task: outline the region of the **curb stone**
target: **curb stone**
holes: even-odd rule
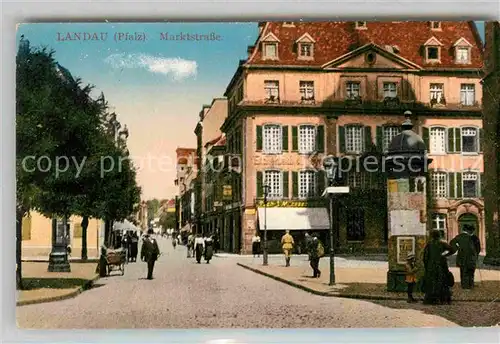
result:
[[[256,273],[270,278],[275,280],[316,295],[328,297],[334,297],[354,299],[373,300],[387,300],[404,301],[407,299],[404,297],[388,296],[380,296],[365,294],[345,294],[319,291],[294,282],[257,269],[251,267],[247,265],[240,263],[235,263],[239,266],[246,269]],[[492,300],[473,300],[455,299],[452,301],[465,302],[480,302],[485,303],[500,302],[499,298]]]
[[[59,301],[75,297],[84,291],[90,289],[93,285],[99,278],[99,275],[96,274],[96,276],[90,280],[89,280],[81,286],[75,290],[67,293],[67,294],[31,300],[19,301],[16,302],[16,306],[22,306],[36,304]]]

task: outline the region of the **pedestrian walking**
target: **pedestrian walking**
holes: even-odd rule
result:
[[[213,241],[213,246],[215,254],[216,252],[217,254],[220,249],[219,231],[219,229],[218,228],[212,237]]]
[[[201,262],[201,259],[204,252],[204,247],[205,243],[199,232],[196,236],[196,237],[194,240],[194,251],[196,260],[198,264]]]
[[[193,234],[192,233],[188,236],[187,245],[187,258],[190,258],[192,253],[193,253],[194,256],[193,248],[194,250],[194,242],[195,238]]]
[[[406,264],[405,266],[406,270],[405,280],[407,284],[407,295],[408,297],[407,302],[409,303],[413,303],[418,301],[413,297],[413,291],[416,284],[416,276],[417,268],[416,266],[415,255],[411,253],[407,255],[407,259]]]
[[[475,235],[473,226],[469,225],[464,225],[463,232],[455,237],[450,243],[454,250],[458,251],[457,253],[456,264],[460,270],[460,280],[462,289],[473,289],[474,285],[474,277],[478,258],[480,251],[480,243],[479,238]]]
[[[258,256],[256,257],[260,257],[261,243],[261,239],[257,232],[256,231],[254,235],[252,238],[252,251],[253,257]]]
[[[147,279],[151,280],[153,275],[154,266],[157,259],[160,254],[159,248],[156,239],[152,235],[154,230],[149,230],[143,242],[141,250],[141,256],[146,263],[147,261]]]
[[[176,249],[177,241],[178,240],[174,237],[172,237],[171,241],[172,239],[172,245],[174,249]]]
[[[137,232],[133,232],[131,236],[131,253],[132,261],[135,262],[136,262],[137,257],[138,253],[138,246],[139,238],[137,234]]]
[[[209,236],[204,239],[204,257],[208,265],[213,256],[213,241],[212,236]]]
[[[450,287],[454,286],[453,276],[448,267],[447,257],[455,253],[454,249],[447,243],[440,240],[440,233],[436,230],[432,230],[430,233],[430,239],[424,249],[424,255],[423,259],[424,267],[424,290],[425,294],[424,299],[424,304],[451,304],[451,294]]]
[[[285,235],[282,236],[281,241],[282,247],[285,257],[286,267],[290,267],[290,261],[294,244],[294,240],[292,236],[290,235],[290,231],[288,230],[287,229]]]
[[[320,240],[315,236],[311,238],[311,241],[309,245],[309,250],[308,254],[310,258],[310,265],[313,270],[313,278],[320,278],[321,274],[319,267],[320,258],[324,257],[325,252],[324,247]]]
[[[305,237],[304,243],[305,247],[305,251],[306,251],[308,255],[308,259],[309,261],[311,260],[311,256],[310,254],[311,250],[311,246],[313,238],[309,232],[306,232]]]

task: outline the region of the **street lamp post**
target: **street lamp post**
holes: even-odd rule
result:
[[[270,186],[268,185],[264,185],[263,187],[264,201],[264,242],[263,261],[263,265],[266,266],[268,265],[268,252],[267,231],[267,199],[270,188]]]
[[[335,285],[335,271],[334,262],[335,250],[334,252],[335,244],[335,235],[338,231],[338,216],[339,212],[338,210],[337,199],[334,193],[329,193],[330,209],[329,213],[330,217],[330,228],[329,232],[330,242],[330,278],[329,285]],[[328,187],[333,187],[336,183],[338,164],[332,156],[329,156],[324,159],[323,165],[326,172],[327,179],[328,183]]]

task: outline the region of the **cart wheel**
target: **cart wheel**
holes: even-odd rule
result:
[[[124,262],[121,267],[121,274],[123,277],[124,274],[125,266]]]

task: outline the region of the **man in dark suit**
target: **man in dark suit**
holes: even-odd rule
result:
[[[455,237],[450,243],[452,247],[458,250],[456,261],[456,265],[460,268],[461,289],[472,289],[474,286],[474,277],[478,256],[480,252],[480,242],[478,237],[473,233],[474,229],[471,225],[464,225],[463,232]]]
[[[148,270],[147,275],[147,279],[151,280],[152,278],[155,261],[157,260],[160,253],[158,245],[156,240],[152,237],[153,231],[149,230],[143,241],[141,251],[141,259],[147,263]]]

